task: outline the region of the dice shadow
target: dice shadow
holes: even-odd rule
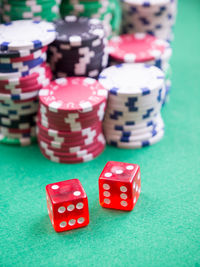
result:
[[[97,201],[91,206],[90,207],[90,218],[91,224],[102,224],[111,223],[120,217],[122,217],[122,221],[130,218],[135,220],[139,220],[143,221],[145,217],[145,221],[152,220],[153,220],[160,216],[160,211],[161,213],[163,209],[162,205],[162,201],[155,196],[150,195],[147,193],[141,193],[139,198],[133,210],[131,211],[125,211],[121,210],[111,209],[104,208],[100,206],[98,201]],[[159,207],[158,205],[159,202]]]
[[[54,231],[54,230],[51,224],[48,214],[44,214],[46,215],[41,216],[37,222],[33,223],[30,228],[30,233],[36,235],[47,235],[47,234],[49,235],[53,233]]]
[[[69,238],[73,238],[77,235],[83,234],[84,236],[86,233],[86,231],[88,231],[92,232],[93,229],[91,229],[90,225],[82,228],[73,229],[69,231],[61,232],[56,232],[53,227],[50,221],[48,214],[47,215],[41,216],[39,220],[35,223],[33,223],[29,229],[29,231],[28,236],[32,235],[33,236],[38,237],[38,238],[42,236],[54,236],[55,238],[60,236],[61,237],[68,236]]]

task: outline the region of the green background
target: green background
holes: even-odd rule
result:
[[[92,162],[75,165],[65,165],[52,163],[44,158],[36,145],[20,148],[0,145],[0,190],[1,220],[0,225],[1,231],[0,266],[121,266],[200,266],[200,174],[199,169],[200,161],[200,100],[200,0],[180,0],[178,18],[175,32],[174,51],[172,62],[173,74],[173,87],[170,101],[163,110],[163,115],[166,125],[166,133],[164,139],[159,143],[153,146],[139,150],[122,150],[112,147],[108,147],[103,154]],[[50,183],[79,177],[88,195],[91,221],[88,227],[57,234],[52,227],[47,212],[45,198],[45,185]],[[105,163],[110,160],[132,162],[140,165],[142,174],[142,192],[134,210],[130,212],[115,211],[101,208],[98,202],[98,177]]]

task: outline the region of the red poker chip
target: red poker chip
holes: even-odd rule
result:
[[[59,112],[67,112],[80,110],[85,112],[89,112],[101,103],[106,101],[107,95],[107,90],[96,80],[91,78],[81,77],[71,77],[67,78],[61,78],[54,81],[48,86],[40,91],[39,95],[39,99],[42,104],[52,110]]]
[[[79,131],[72,132],[64,131],[57,131],[50,129],[46,128],[43,126],[38,122],[37,121],[38,131],[42,133],[43,133],[48,136],[53,137],[61,137],[72,138],[74,137],[81,138],[85,136],[87,136],[87,134],[92,132],[94,130],[99,131],[101,130],[102,132],[102,124],[100,123],[95,125],[91,127],[85,128],[83,130]]]
[[[38,115],[37,119],[40,124],[45,127],[48,128],[55,130],[62,131],[68,131],[70,132],[75,131],[79,131],[85,128],[92,127],[93,127],[99,123],[99,122],[95,120],[91,121],[76,122],[74,125],[73,123],[69,124],[65,123],[65,124],[62,122],[52,123],[46,120],[42,119],[41,118],[39,114]]]
[[[39,122],[45,127],[49,127],[51,129],[59,131],[62,131],[73,132],[71,133],[75,132],[80,131],[85,128],[91,127],[93,125],[80,125],[78,124],[74,126],[75,125],[71,126],[63,126],[65,127],[57,126],[53,125],[55,126],[53,126],[49,124],[46,124],[46,122]]]
[[[19,90],[26,91],[31,90],[31,88],[36,87],[42,86],[45,87],[48,80],[50,84],[50,82],[52,78],[52,74],[50,73],[46,73],[46,74],[39,76],[38,79],[33,80],[32,79],[30,83],[23,84],[9,85],[0,85],[0,90],[11,91],[17,89],[21,89]]]
[[[26,85],[31,83],[35,83],[40,76],[46,74],[51,74],[51,70],[49,66],[46,62],[44,62],[32,73],[24,77],[17,77],[4,79],[0,79],[0,86],[3,86],[11,84],[17,84],[15,83],[22,85],[26,86]]]
[[[102,133],[97,136],[91,144],[75,146],[67,147],[61,145],[61,147],[59,148],[53,146],[53,148],[51,144],[52,143],[48,143],[43,140],[39,142],[43,142],[39,145],[45,148],[50,149],[56,152],[61,153],[59,152],[70,153],[77,152],[83,150],[87,150],[93,147],[94,147],[95,144],[102,145],[106,146],[106,142],[104,137]],[[101,140],[99,140],[99,137],[101,137]]]
[[[41,49],[39,49],[31,54],[26,56],[13,58],[5,58],[4,56],[3,61],[4,63],[6,60],[10,63],[23,62],[31,60],[33,60],[39,57],[44,53],[47,51],[47,46],[46,46]]]
[[[82,114],[77,112],[56,113],[45,112],[41,112],[41,109],[39,109],[41,116],[45,116],[46,118],[57,119],[64,120],[62,119],[68,118],[73,120],[76,119],[90,119],[100,117],[100,112],[101,114],[101,115],[105,113],[105,109],[103,106],[103,109],[98,109],[94,111],[94,110],[91,112]]]
[[[98,134],[100,135],[93,137],[95,138],[89,138],[83,139],[83,138],[77,141],[71,142],[65,143],[67,142],[51,141],[41,135],[38,135],[38,139],[39,141],[43,141],[45,143],[52,149],[57,149],[58,153],[60,151],[66,150],[68,149],[69,150],[75,147],[82,147],[91,146],[96,143],[101,141],[97,141],[99,140],[99,136],[102,136],[102,133]]]
[[[61,157],[53,157],[53,158],[49,156],[45,153],[45,151],[40,148],[41,151],[44,156],[48,159],[55,162],[68,164],[72,164],[86,162],[91,160],[97,157],[98,156],[104,151],[105,147],[103,147],[99,149],[92,153],[89,153],[89,154],[79,158],[69,159],[71,158]]]
[[[2,128],[2,131],[3,133],[5,128],[7,129],[5,130],[9,132],[7,133],[16,134],[28,134],[35,130],[35,127],[34,127],[27,129],[19,129],[13,128],[0,127],[0,132]]]
[[[135,62],[140,63],[154,60],[160,57],[164,52],[168,45],[167,44],[164,40],[159,39],[154,36],[143,33],[136,33],[134,34],[125,34],[117,37],[113,37],[109,42],[109,54],[111,58],[118,61],[128,63],[133,63]]]
[[[99,131],[103,132],[102,131],[102,124],[99,124],[92,127],[85,128],[80,131],[69,132],[67,131],[58,131],[50,129],[48,129],[43,126],[39,123],[37,121],[38,131],[39,133],[43,133],[46,136],[53,137],[75,138],[80,138],[87,136],[95,130],[98,132]]]
[[[39,106],[39,110],[41,114],[43,114],[47,117],[51,117],[55,118],[59,117],[60,118],[64,118],[68,116],[77,116],[77,118],[83,118],[83,119],[91,117],[99,117],[103,114],[104,115],[106,108],[106,102],[102,102],[92,110],[89,112],[83,112],[79,111],[67,112],[67,111],[62,113],[58,112],[53,112],[47,109],[47,108],[40,104]]]
[[[77,152],[71,153],[68,152],[64,150],[59,152],[55,151],[53,150],[55,149],[49,148],[45,148],[41,147],[41,149],[43,149],[48,156],[48,153],[53,155],[54,156],[70,158],[76,158],[82,155],[91,153],[99,150],[101,148],[106,146],[102,144],[93,144],[93,145],[88,148],[89,149],[84,149]]]
[[[100,118],[96,116],[87,117],[83,118],[79,118],[67,116],[63,117],[64,118],[57,116],[59,117],[48,117],[44,115],[41,115],[41,112],[39,115],[39,119],[48,122],[49,124],[56,125],[70,125],[68,126],[78,123],[80,123],[84,125],[89,124],[91,125],[100,122],[102,122],[103,118],[103,116],[100,117]]]
[[[39,134],[38,136],[38,140],[43,141],[48,144],[52,147],[58,148],[62,147],[63,148],[67,148],[79,146],[83,146],[91,144],[94,142],[95,137],[88,138],[84,139],[82,138],[76,141],[71,142],[65,143],[67,142],[51,141],[48,139]]]
[[[15,91],[20,90],[22,94],[23,93],[37,91],[38,91],[43,88],[43,85],[42,84],[38,85],[36,84],[35,86],[31,87],[25,87],[24,89],[22,88],[15,88],[12,90],[4,89],[0,88],[0,93],[7,94],[16,94],[12,92]],[[50,84],[50,79],[49,82]]]
[[[81,139],[85,141],[86,141],[86,139],[94,138],[98,136],[102,131],[102,129],[93,130],[93,131],[88,133],[87,135],[81,136],[72,136],[58,137],[54,137],[50,136],[47,134],[43,132],[38,128],[38,136],[40,136],[50,141],[50,142],[52,141],[59,142],[61,140],[60,142],[66,144],[79,142]]]
[[[91,122],[95,121],[96,122],[102,122],[103,119],[105,114],[105,111],[101,111],[103,112],[98,112],[91,114],[91,113],[86,116],[82,116],[77,113],[67,113],[60,116],[58,115],[53,115],[49,116],[49,114],[41,113],[40,111],[40,117],[50,122],[50,121],[54,123],[55,122],[60,122],[66,124],[67,124],[68,121],[69,123],[86,121]]]

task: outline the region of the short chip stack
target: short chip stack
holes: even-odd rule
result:
[[[55,30],[53,25],[47,22],[27,20],[20,20],[10,23],[0,25],[0,109],[0,143],[23,145],[29,145],[35,138],[35,119],[38,107],[38,101],[37,99],[39,90],[44,86],[47,86],[50,82],[52,75],[50,68],[46,63],[46,57],[47,45],[55,39]]]
[[[166,95],[163,102],[165,102],[168,97],[171,84],[171,68],[169,63],[172,53],[172,49],[169,43],[163,40],[159,39],[154,36],[148,34],[142,33],[134,33],[132,34],[125,34],[117,37],[113,37],[109,42],[108,48],[109,48],[110,61],[110,65],[115,65],[121,63],[143,63],[161,68],[165,74],[166,91]]]
[[[102,121],[104,116],[107,96],[107,90],[97,81],[95,79],[83,77],[71,77],[67,78],[61,78],[54,81],[48,86],[40,91],[39,98],[40,103],[37,123],[38,129],[38,140],[42,154],[47,158],[55,162],[66,163],[77,163],[91,160],[99,155],[104,150],[105,144],[105,140],[102,131]]]
[[[121,22],[121,12],[120,1],[118,0],[105,0],[101,1],[97,0],[90,1],[84,0],[62,0],[60,11],[63,18],[68,15],[74,15],[80,17],[86,17],[98,19],[102,21],[106,32],[106,37],[111,37],[119,34]]]
[[[164,136],[164,124],[160,112],[164,95],[164,73],[158,67],[141,64],[122,64],[107,68],[100,74],[99,81],[109,92],[108,99],[108,105],[106,111],[104,122],[104,131],[106,138],[108,144],[121,148],[128,148],[133,149],[151,145],[159,141]]]
[[[90,19],[82,17],[78,18],[74,16],[68,16],[63,20],[59,20],[55,22],[55,24],[57,35],[56,40],[49,47],[49,61],[54,74],[56,78],[72,76],[87,76],[91,77],[96,78],[103,69],[107,66],[108,60],[108,54],[106,50],[106,46],[107,42],[105,36],[105,32],[102,24],[99,20],[95,19]]]
[[[2,0],[2,17],[4,22],[9,22],[14,20],[31,19],[37,19],[51,21],[60,18],[60,14],[59,10],[60,4],[60,0]]]
[[[163,39],[169,41],[173,41],[173,28],[175,23],[177,10],[177,0],[144,0],[140,1],[136,0],[122,0],[123,17],[122,30],[123,33],[128,33],[141,32],[150,34],[154,35],[160,39]]]

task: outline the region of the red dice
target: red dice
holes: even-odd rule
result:
[[[73,180],[68,180],[56,183],[50,184],[46,186],[46,191],[47,207],[50,219],[55,231],[60,232],[77,228],[83,227],[89,224],[89,216],[88,201],[87,196],[79,180],[77,179],[71,179]]]
[[[99,178],[99,197],[100,205],[105,208],[109,208],[123,210],[132,210],[134,207],[139,197],[141,190],[140,168],[138,165],[134,164],[125,163],[121,162],[109,161],[105,166]]]

